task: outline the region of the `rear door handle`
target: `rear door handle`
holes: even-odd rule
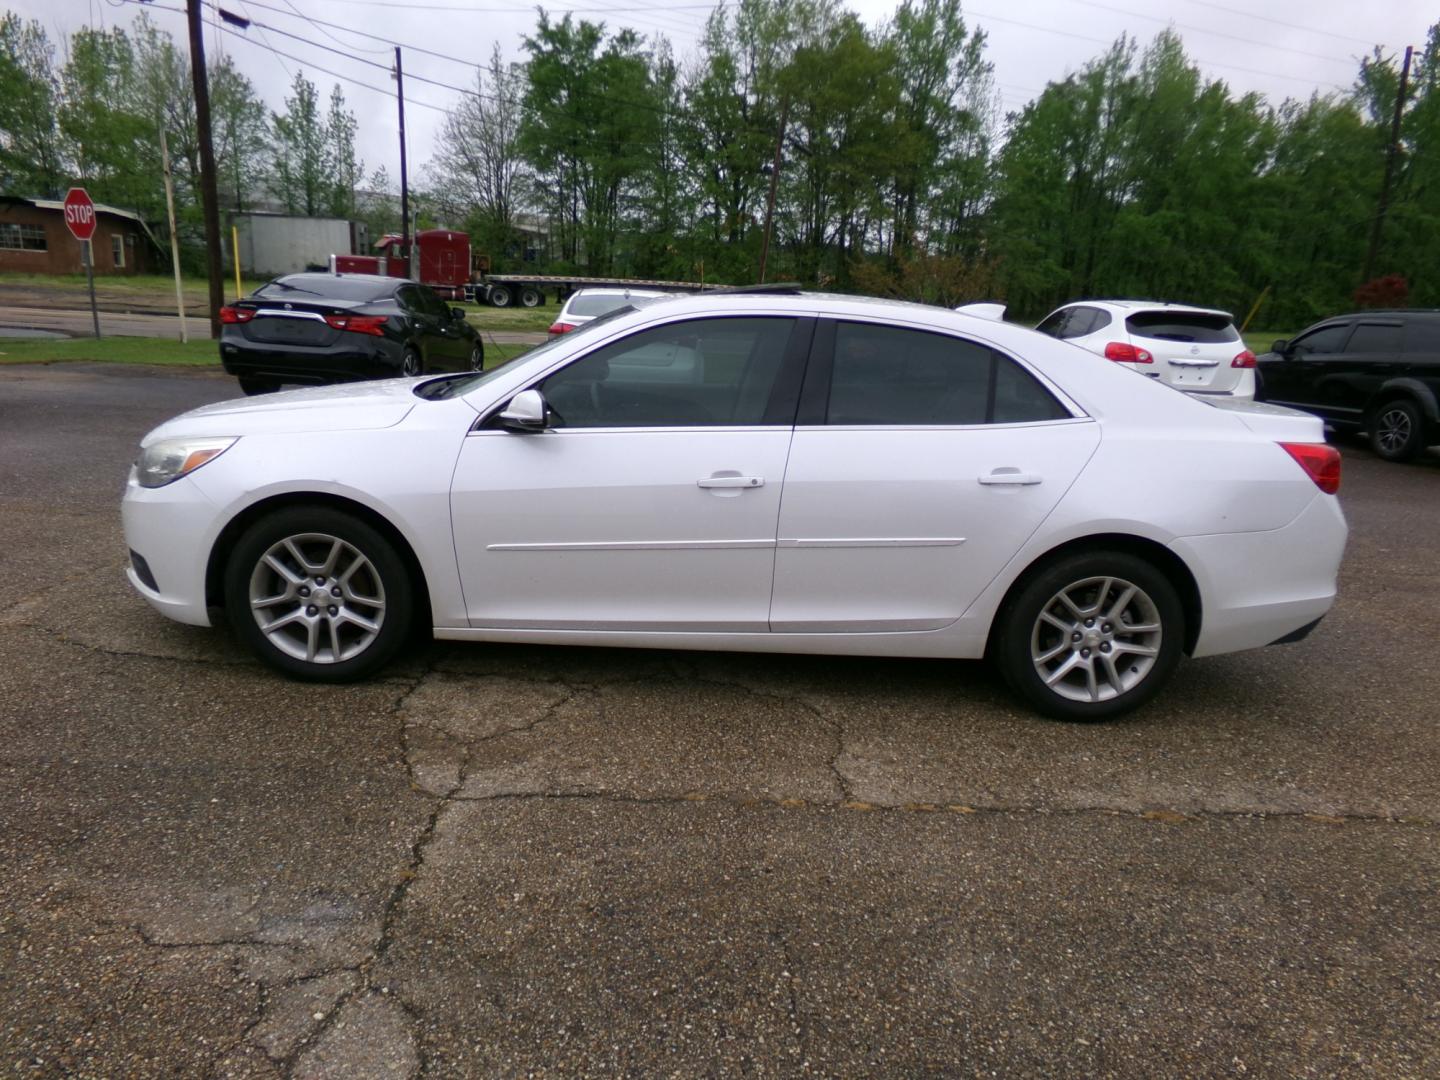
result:
[[[1022,472],[1014,468],[998,468],[987,474],[983,474],[977,478],[980,484],[993,486],[1002,485],[1027,486],[1040,484],[1044,478],[1036,474]]]
[[[697,480],[697,485],[701,488],[712,489],[716,488],[729,489],[741,489],[762,487],[765,482],[762,477],[750,476],[714,476]]]

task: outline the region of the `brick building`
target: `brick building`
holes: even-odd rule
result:
[[[84,273],[80,244],[69,232],[64,220],[63,201],[0,195],[0,273],[19,272],[50,274]],[[155,241],[142,220],[135,213],[96,203],[97,227],[92,239],[96,275],[128,275],[150,273],[155,265]]]

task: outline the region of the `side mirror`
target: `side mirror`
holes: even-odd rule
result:
[[[466,312],[463,308],[457,307],[452,307],[450,310],[451,315],[454,320],[462,322],[466,321]]]
[[[543,432],[547,426],[549,410],[542,393],[536,389],[527,389],[515,395],[498,415],[502,427],[511,431],[526,433]]]
[[[1279,355],[1284,356],[1288,354],[1290,343],[1288,339],[1276,339],[1271,346],[1271,351]]]

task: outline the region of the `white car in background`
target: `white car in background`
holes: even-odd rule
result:
[[[219,611],[261,659],[292,676],[333,683],[379,671],[418,623],[439,638],[474,641],[948,658],[991,658],[1020,695],[1047,715],[1100,720],[1150,699],[1181,660],[1300,639],[1331,607],[1347,531],[1335,493],[1341,464],[1316,417],[1263,404],[1179,395],[1022,327],[918,305],[786,291],[676,296],[603,319],[492,371],[294,391],[209,405],[171,420],[146,435],[122,503],[132,585],[160,612],[183,623],[208,626]]]
[[[1228,312],[1170,303],[1124,300],[1086,300],[1062,306],[1039,323],[1036,330],[1115,361],[1187,393],[1254,399],[1256,355],[1246,348],[1232,317]]]
[[[637,307],[657,299],[661,299],[675,294],[661,291],[637,289],[596,287],[576,290],[566,300],[555,320],[548,329],[548,334],[556,336],[566,334],[600,317],[627,306]]]

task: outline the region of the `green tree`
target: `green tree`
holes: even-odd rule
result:
[[[329,176],[330,152],[325,121],[321,114],[316,86],[305,78],[303,71],[295,74],[291,95],[284,100],[285,112],[272,115],[273,135],[271,177],[272,189],[289,214],[318,215],[324,208],[332,191]]]
[[[22,21],[18,15],[8,11],[0,20],[0,189],[9,194],[32,195],[57,195],[63,181],[63,167],[57,145],[57,105],[58,81],[53,69],[53,50],[41,25],[37,20]]]

